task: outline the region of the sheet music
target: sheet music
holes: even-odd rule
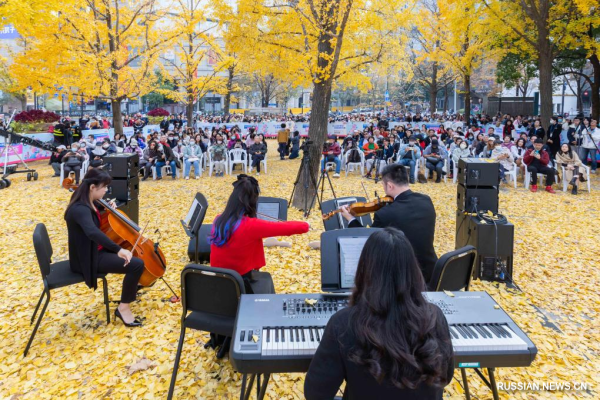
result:
[[[188,212],[184,220],[184,223],[189,227],[187,228],[191,230],[193,228],[194,224],[198,217],[202,209],[202,205],[197,201],[199,200],[194,199],[194,200],[191,207]]]
[[[338,209],[345,205],[349,205],[357,202],[359,201],[355,198],[348,198],[344,199],[336,199],[335,202]],[[348,221],[340,214],[342,213],[338,213],[338,217],[340,226],[342,228],[347,228],[348,226]],[[357,218],[360,222],[364,226],[362,219],[362,217],[357,217]]]
[[[278,220],[279,218],[280,203],[274,202],[259,202],[257,205],[257,212],[264,215],[269,216],[267,217],[259,215],[258,214],[257,218],[264,220],[273,222]]]
[[[345,289],[354,287],[354,278],[362,250],[368,238],[367,235],[363,237],[342,237],[338,238],[340,257],[340,286]]]

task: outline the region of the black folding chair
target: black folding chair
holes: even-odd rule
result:
[[[428,283],[428,290],[433,291],[458,291],[464,289],[468,292],[477,255],[477,249],[473,246],[469,245],[448,253],[440,257],[436,263],[429,282]]]
[[[185,336],[186,328],[204,331],[224,336],[227,338],[223,344],[217,357],[222,356],[231,339],[234,332],[234,326],[241,295],[245,293],[243,278],[235,271],[222,268],[217,268],[194,264],[188,264],[181,273],[181,294],[183,311],[181,321],[181,331],[168,395],[168,399],[172,399]]]
[[[79,273],[71,271],[68,260],[52,263],[51,259],[53,254],[53,251],[47,230],[44,224],[41,223],[36,225],[33,236],[33,242],[41,273],[44,287],[30,322],[33,323],[45,294],[46,300],[31,335],[24,352],[24,357],[27,356],[29,349],[37,331],[50,300],[50,293],[52,290],[84,282],[84,276]],[[106,274],[98,274],[98,278],[102,279],[103,285],[104,303],[106,307],[107,321],[108,325],[110,322],[110,315],[108,293],[108,288],[106,278]]]

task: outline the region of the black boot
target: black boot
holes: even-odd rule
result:
[[[577,193],[578,189],[576,185],[573,185],[571,193],[573,195],[577,195]]]
[[[573,177],[569,183],[569,185],[575,186],[576,180],[578,178],[574,177]]]

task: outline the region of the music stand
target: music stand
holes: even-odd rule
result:
[[[287,216],[288,202],[286,199],[270,197],[264,197],[262,196],[258,198],[257,207],[257,212],[260,213],[257,218],[269,221],[287,221]]]
[[[364,242],[373,233],[381,228],[351,228],[349,229],[339,229],[330,231],[326,231],[321,234],[321,287],[323,292],[330,292],[334,293],[345,292],[350,292],[353,288],[343,284],[342,258],[344,258],[342,246],[347,239],[363,239],[358,241]],[[363,251],[361,245],[359,250],[354,243],[347,243],[347,245],[354,246],[355,250]],[[358,262],[356,254],[353,254],[354,262]]]
[[[338,209],[343,205],[348,205],[357,202],[366,202],[365,197],[342,197],[331,200],[327,200],[322,203],[322,211],[324,215]],[[348,221],[344,219],[340,212],[338,214],[328,220],[323,220],[324,228],[327,231],[338,229],[343,229],[348,228]],[[372,219],[370,214],[357,218],[363,226],[368,226],[372,225]]]
[[[191,207],[186,216],[181,222],[185,232],[190,238],[195,239],[195,263],[198,263],[198,253],[199,231],[206,214],[208,203],[204,195],[198,192],[195,197]]]

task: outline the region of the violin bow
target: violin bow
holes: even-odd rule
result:
[[[366,196],[367,202],[370,202],[369,196],[367,191],[365,187],[363,182],[361,182],[361,185],[364,191]]]

